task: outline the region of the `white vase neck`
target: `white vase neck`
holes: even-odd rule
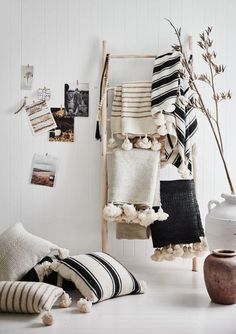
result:
[[[222,194],[221,195],[222,199],[223,198],[228,202],[234,204],[236,204],[236,195],[228,194],[224,193]]]

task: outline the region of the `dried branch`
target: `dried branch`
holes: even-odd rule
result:
[[[214,41],[210,38],[212,30],[212,27],[208,27],[204,32],[200,34],[200,41],[197,42],[198,46],[204,51],[202,55],[203,60],[208,64],[209,68],[209,74],[206,73],[197,75],[196,73],[192,73],[191,66],[187,57],[184,51],[181,39],[181,29],[176,28],[170,20],[166,19],[170,24],[174,30],[178,40],[179,44],[173,45],[173,49],[182,53],[182,63],[184,68],[187,72],[189,77],[189,84],[191,89],[196,93],[196,97],[193,99],[192,104],[193,107],[200,110],[206,116],[210,126],[217,145],[217,147],[221,157],[229,186],[232,194],[235,194],[234,188],[231,179],[228,169],[226,161],[224,157],[223,143],[220,126],[219,117],[219,102],[226,100],[231,99],[232,95],[230,91],[217,93],[215,86],[215,77],[220,74],[224,73],[226,66],[220,64],[220,65],[215,64],[216,52],[211,50]],[[207,107],[203,98],[196,84],[197,79],[206,83],[210,88],[212,90],[215,107],[215,117],[213,114]]]

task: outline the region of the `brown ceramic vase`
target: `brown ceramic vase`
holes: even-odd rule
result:
[[[205,259],[204,266],[204,277],[207,290],[209,295],[211,299],[214,303],[223,304],[227,305],[236,303],[236,252],[233,250],[215,250]]]

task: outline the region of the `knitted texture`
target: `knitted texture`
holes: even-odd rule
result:
[[[169,218],[164,222],[155,221],[154,224],[150,225],[151,229],[152,239],[154,247],[163,247],[172,244],[188,244],[197,242],[201,242],[200,237],[205,235],[202,225],[198,203],[196,198],[194,180],[174,180],[172,181],[161,181],[160,192],[161,192],[162,206],[165,212],[168,212]],[[157,211],[159,207],[154,207],[155,211]]]
[[[14,281],[19,280],[33,267],[44,257],[48,255],[55,250],[59,250],[58,246],[48,241],[34,235],[26,231],[21,223],[17,223],[8,229],[0,235],[0,281]]]

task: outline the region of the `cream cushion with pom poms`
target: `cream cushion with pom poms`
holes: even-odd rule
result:
[[[62,258],[68,256],[68,250],[63,249],[47,240],[41,238],[26,231],[21,222],[9,227],[9,228],[0,235],[0,281],[14,281],[21,280],[25,274],[45,257],[52,253],[58,254]]]
[[[69,307],[71,303],[71,299],[67,293],[65,293],[63,289],[46,283],[40,282],[9,281],[0,281],[0,312],[19,313],[41,313],[42,311],[46,311],[43,316],[42,320],[45,325],[53,325],[53,315],[49,312],[58,299],[59,301],[59,307]]]
[[[59,273],[64,279],[71,280],[84,297],[85,298],[93,303],[115,297],[124,295],[144,293],[143,285],[119,262],[109,255],[101,252],[93,252],[93,253],[71,256],[63,260],[51,264],[51,269]]]

